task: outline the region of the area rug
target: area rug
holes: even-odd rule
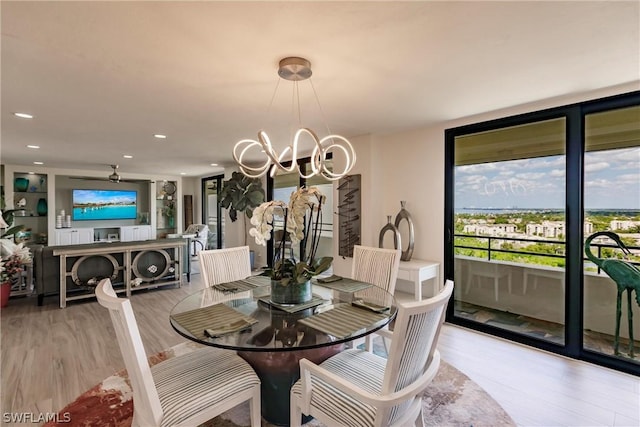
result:
[[[515,426],[514,422],[501,406],[482,389],[465,375],[442,360],[438,374],[423,395],[424,421],[427,426],[465,426],[470,427],[495,426]],[[49,422],[44,426],[81,426],[104,427],[108,426],[119,427],[130,426],[133,412],[132,392],[125,370],[107,378],[100,383],[84,393],[60,411],[58,420],[70,420],[72,424]],[[250,425],[248,404],[244,404],[224,413],[207,423],[205,427],[242,427]],[[152,365],[180,354],[191,351],[198,346],[193,343],[184,343],[150,357],[149,361]],[[310,427],[323,426],[318,421],[312,421],[304,425]],[[271,427],[272,425],[263,421],[263,426]]]

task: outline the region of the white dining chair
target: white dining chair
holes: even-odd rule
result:
[[[423,426],[422,393],[434,378],[439,368],[440,360],[437,344],[444,318],[446,305],[452,294],[454,283],[448,280],[442,292],[431,298],[405,303],[399,306],[389,354],[387,359],[364,350],[354,349],[346,350],[317,365],[303,358],[300,362],[301,377],[291,388],[290,425],[294,427],[300,426],[302,414],[309,415],[328,426],[378,427],[385,426],[404,427],[410,425]]]
[[[133,426],[195,426],[213,418],[245,401],[249,401],[251,422],[252,427],[259,427],[261,423],[260,380],[249,364],[233,352],[207,347],[173,357],[150,367],[146,355],[132,307],[129,299],[118,298],[109,279],[103,279],[96,288],[95,292],[98,302],[109,310],[118,341],[133,391]]]
[[[380,288],[393,295],[395,289],[401,255],[401,249],[393,249],[370,247],[355,245],[353,254],[352,275],[352,279],[372,284]],[[363,342],[368,350],[372,351],[374,337],[379,334],[370,334],[365,338],[352,341],[351,344],[355,348]],[[366,296],[375,298],[375,290],[366,290],[358,291],[357,296]]]
[[[215,285],[227,282],[244,279],[251,276],[251,270],[250,251],[248,246],[237,247],[221,249],[203,250],[199,252],[199,260],[201,269],[201,273],[206,287],[211,287]]]

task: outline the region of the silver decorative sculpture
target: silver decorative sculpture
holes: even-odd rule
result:
[[[406,201],[401,201],[401,210],[397,215],[395,219],[395,227],[400,231],[400,224],[403,219],[407,222],[408,230],[408,245],[406,249],[403,248],[401,258],[402,261],[409,261],[412,256],[414,248],[414,227],[412,219],[410,214],[405,208]]]
[[[383,248],[384,239],[384,235],[389,231],[393,232],[394,244],[394,249],[398,249],[401,245],[401,237],[400,233],[398,229],[395,225],[391,223],[391,215],[387,215],[388,223],[381,229],[379,237],[379,248]]]

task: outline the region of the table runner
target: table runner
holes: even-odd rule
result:
[[[368,327],[377,322],[388,318],[387,315],[378,313],[365,309],[353,306],[350,304],[345,304],[306,318],[298,320],[297,322],[305,325],[334,336],[338,338],[345,338],[362,329]]]
[[[195,337],[199,339],[205,339],[209,336],[205,333],[205,329],[211,330],[212,334],[217,336],[241,330],[247,328],[258,321],[251,317],[239,312],[224,304],[213,305],[172,315],[171,318],[181,326],[186,329]]]

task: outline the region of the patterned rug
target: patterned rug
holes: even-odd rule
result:
[[[514,420],[486,392],[462,373],[443,361],[434,380],[425,392],[423,398],[425,425],[436,426],[465,426],[470,427],[493,426],[515,426]],[[70,420],[73,426],[112,427],[130,426],[133,412],[132,392],[125,370],[111,376],[84,393],[60,411],[59,420]],[[244,404],[224,413],[207,423],[205,427],[242,427],[250,425],[248,404]],[[155,364],[198,347],[192,343],[183,343],[149,358],[150,364]],[[50,422],[44,426],[67,426],[71,424]],[[312,421],[304,426],[323,426],[318,421]],[[272,425],[263,421],[263,426],[271,427]]]

